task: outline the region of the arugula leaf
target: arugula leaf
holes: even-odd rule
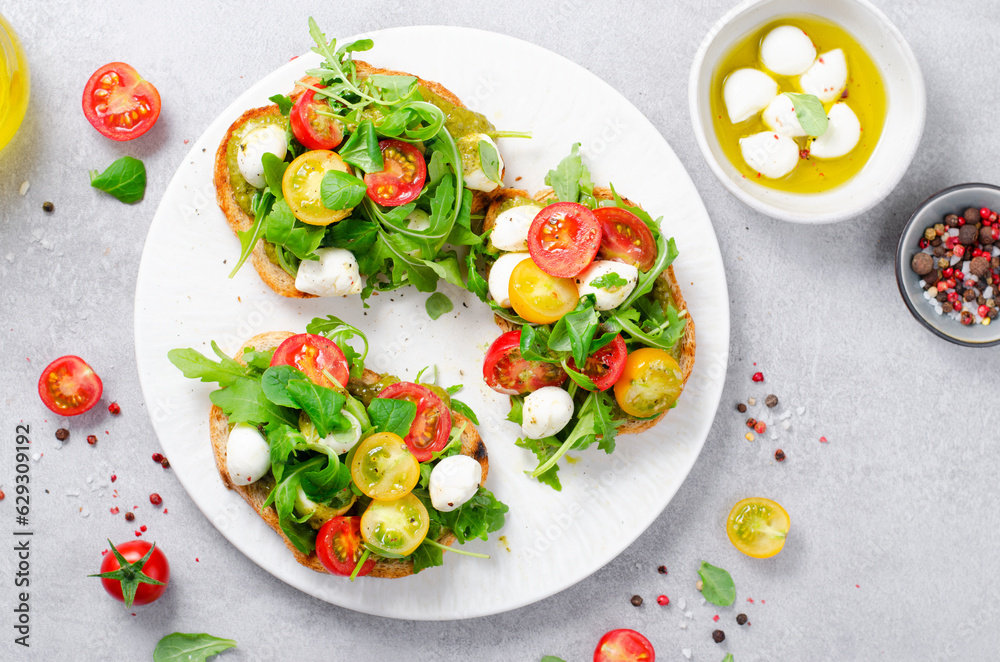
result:
[[[153,662],[204,662],[209,658],[223,651],[237,646],[237,641],[230,639],[225,639],[204,633],[182,633],[176,632],[167,635],[159,640],[153,652]]]
[[[192,348],[183,349],[179,348],[170,350],[167,355],[169,361],[183,373],[185,377],[199,380],[206,383],[215,382],[224,388],[230,386],[238,380],[248,375],[247,367],[223,355],[218,362],[214,361]],[[221,353],[217,345],[213,340],[212,347],[217,353]]]
[[[330,501],[346,489],[351,482],[350,469],[344,464],[340,462],[337,456],[331,453],[327,455],[327,464],[322,468],[302,473],[301,486],[307,497],[314,502],[321,503]]]
[[[735,599],[735,586],[730,574],[725,570],[702,561],[698,573],[703,583],[702,595],[708,601],[718,606],[730,606]]]
[[[609,455],[614,451],[616,444],[617,424],[612,418],[611,394],[607,391],[594,393],[593,403],[594,421],[594,432],[597,437],[598,447]]]
[[[294,104],[294,102],[287,96],[281,94],[277,94],[270,97],[268,99],[277,105],[282,115],[288,116]]]
[[[600,319],[595,309],[595,298],[593,294],[587,294],[580,298],[574,310],[566,314],[554,324],[548,342],[549,349],[556,351],[570,351],[577,366],[583,366],[591,353],[591,345],[600,323]]]
[[[367,82],[373,86],[389,94],[384,95],[385,100],[391,102],[409,98],[414,92],[417,86],[417,80],[416,76],[402,75],[375,74],[368,77]]]
[[[474,411],[470,406],[459,400],[452,398],[451,403],[451,409],[471,420],[473,424],[479,426],[479,421],[477,416]]]
[[[416,405],[406,400],[399,400],[387,398],[374,398],[368,408],[368,413],[375,428],[380,432],[392,432],[404,438],[409,434],[410,428],[416,416]]]
[[[734,662],[734,658],[732,654],[731,653],[727,653],[725,657],[723,658],[722,662]]]
[[[323,205],[328,209],[335,210],[342,210],[351,209],[359,205],[365,198],[367,188],[363,180],[351,174],[335,170],[329,170],[323,177],[321,184],[321,197]]]
[[[453,310],[453,305],[450,299],[444,294],[440,292],[434,292],[427,299],[425,305],[427,313],[432,320],[436,320],[443,315]]]
[[[308,416],[314,425],[320,438],[324,438],[334,431],[342,431],[351,428],[350,422],[342,413],[346,399],[344,395],[330,388],[320,386],[307,379],[292,379],[287,382],[286,387],[288,393]]]
[[[435,541],[442,535],[442,525],[437,519],[438,512],[425,503],[430,519],[429,527],[425,540],[412,554],[415,574],[427,568],[443,565],[443,551],[440,547],[427,541]]]
[[[273,357],[274,349],[261,352],[248,347],[244,349],[243,360],[246,365],[251,368],[262,373],[268,368]]]
[[[248,230],[236,232],[241,244],[240,256],[228,278],[233,278],[243,265],[265,233],[266,221],[275,199],[274,195],[268,191],[255,193],[251,202],[251,214],[254,218],[254,222]]]
[[[296,400],[292,398],[287,389],[287,383],[291,380],[300,380],[305,379],[305,375],[295,367],[290,365],[269,366],[264,372],[261,378],[261,386],[266,398],[276,405],[287,407],[300,408]]]
[[[449,251],[441,254],[442,257],[435,261],[425,260],[424,264],[434,272],[438,277],[455,286],[464,288],[464,284],[461,274],[458,262],[457,254],[452,251]]]
[[[319,246],[326,230],[326,226],[317,226],[305,224],[297,220],[286,201],[280,200],[275,202],[267,218],[267,225],[265,235],[266,240],[278,246],[284,247],[301,260],[309,258]]]
[[[267,187],[271,194],[275,196],[276,200],[283,200],[282,185],[282,178],[289,164],[284,161],[271,152],[265,152],[262,156],[262,163]]]
[[[489,180],[502,186],[502,181],[500,171],[500,161],[499,154],[495,146],[491,142],[484,140],[480,140],[478,144],[478,151],[479,161],[483,172]]]
[[[438,513],[443,525],[454,533],[459,543],[463,543],[476,538],[488,540],[488,533],[501,529],[505,521],[505,515],[509,510],[508,506],[497,500],[491,492],[484,487],[480,487],[472,499],[453,511]]]
[[[547,656],[542,657],[541,662],[566,662],[560,658],[553,656],[551,656],[547,655]]]
[[[507,420],[521,426],[523,422],[523,406],[524,396],[511,396],[510,400],[511,402],[511,409],[506,418]]]
[[[339,154],[344,161],[360,169],[366,173],[379,172],[384,170],[384,162],[375,129],[374,125],[370,119],[365,119],[359,123],[356,129],[340,149]]]
[[[229,419],[229,423],[234,425],[242,422],[267,426],[284,424],[297,425],[298,415],[294,410],[274,404],[265,397],[260,381],[254,378],[240,378],[225,388],[212,392],[209,397],[212,403],[221,408]]]
[[[610,272],[591,281],[589,285],[593,288],[598,289],[604,289],[610,291],[616,291],[621,288],[628,285],[628,281],[615,272]]]
[[[290,463],[291,456],[298,450],[304,450],[308,448],[308,441],[302,432],[297,427],[286,425],[280,425],[268,430],[267,437],[272,473],[277,481],[281,482],[285,466]]]
[[[652,268],[646,272],[640,272],[635,289],[619,306],[619,310],[624,310],[634,303],[636,299],[651,291],[656,280],[663,271],[675,260],[679,253],[673,238],[665,242],[664,237],[661,233],[657,239],[657,259]]]
[[[801,126],[807,135],[814,137],[818,137],[824,134],[828,129],[829,122],[823,103],[813,94],[784,93],[793,103],[794,110]]]
[[[516,446],[532,451],[538,460],[540,466],[547,462],[559,449],[561,443],[556,437],[550,437],[537,440],[526,438],[519,439],[515,442]],[[538,481],[551,487],[557,491],[561,491],[561,484],[558,475],[559,466],[554,462],[546,471],[534,476]]]
[[[596,206],[596,200],[593,195],[593,185],[589,172],[578,152],[581,143],[575,143],[571,148],[571,153],[561,161],[554,170],[549,171],[545,178],[545,184],[552,187],[560,201],[584,204],[592,209]]]
[[[316,470],[328,458],[324,454],[301,463],[287,467],[281,479],[272,490],[265,502],[265,507],[273,503],[278,515],[279,524],[282,531],[302,554],[310,554],[315,546],[316,531],[310,526],[297,521],[294,516],[294,504],[305,473]]]
[[[409,101],[399,106],[381,122],[378,128],[380,134],[387,137],[404,138],[410,141],[425,141],[436,137],[441,133],[446,121],[445,113],[435,105],[422,101]]]
[[[146,185],[146,170],[143,162],[130,156],[123,156],[116,160],[101,173],[96,170],[90,171],[91,186],[108,193],[124,203],[131,204],[139,201],[143,198]]]

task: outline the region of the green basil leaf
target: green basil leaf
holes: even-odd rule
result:
[[[476,538],[488,540],[488,533],[496,531],[502,528],[505,522],[505,515],[509,510],[508,506],[497,500],[491,492],[484,487],[480,487],[475,495],[468,501],[458,508],[449,512],[439,512],[438,514],[444,526],[452,531],[460,544]]]
[[[345,430],[350,428],[350,421],[341,413],[347,400],[344,395],[330,388],[320,386],[307,379],[294,379],[287,382],[286,386],[287,392],[296,403],[309,417],[313,423],[320,438],[324,438],[336,430]]]
[[[437,261],[424,260],[423,263],[437,274],[438,277],[455,286],[464,288],[464,282],[463,282],[457,256],[452,250],[441,255]]]
[[[480,140],[478,144],[478,152],[480,164],[483,172],[488,179],[502,186],[499,154],[496,148],[491,142],[484,140]]]
[[[277,105],[282,115],[288,116],[294,104],[294,102],[287,96],[281,94],[277,94],[270,97],[268,99]]]
[[[541,659],[541,662],[566,662],[560,658],[553,656],[549,656],[547,655]]]
[[[369,405],[368,412],[374,427],[380,432],[392,432],[404,438],[409,434],[410,428],[416,416],[416,405],[406,400],[399,400],[388,398],[376,398]]]
[[[365,196],[367,189],[363,180],[351,174],[336,170],[329,170],[323,177],[321,185],[321,196],[323,205],[327,208],[333,210],[339,210],[352,209],[361,203]]]
[[[326,230],[326,226],[316,226],[303,223],[295,217],[286,201],[280,200],[275,202],[273,207],[267,218],[265,236],[266,240],[289,251],[300,260],[308,259],[321,244]]]
[[[731,653],[727,653],[725,657],[723,658],[722,662],[734,662],[734,658],[732,654]]]
[[[519,349],[523,359],[531,361],[542,361],[552,363],[558,363],[560,359],[552,357],[549,353],[551,333],[548,327],[540,326],[524,325],[521,329],[520,344]]]
[[[303,472],[301,482],[301,486],[309,499],[318,503],[323,503],[335,498],[348,487],[351,481],[350,469],[340,461],[336,455],[330,454],[324,467],[311,471]]]
[[[819,137],[827,131],[829,122],[826,112],[822,103],[816,96],[811,94],[785,93],[789,97],[793,104],[797,119],[808,136]]]
[[[175,632],[165,636],[158,642],[153,652],[153,662],[205,662],[210,657],[230,648],[234,648],[238,645],[235,640],[219,638],[205,633],[192,634]]]
[[[90,171],[91,186],[108,193],[124,203],[131,204],[139,201],[143,198],[146,185],[146,170],[143,162],[130,156],[123,156],[116,160],[101,174],[96,170]]]
[[[287,384],[290,380],[300,380],[305,379],[305,375],[294,366],[287,365],[269,366],[264,372],[261,378],[261,386],[265,396],[276,405],[295,408],[300,408],[296,400],[288,393]]]
[[[590,282],[590,287],[597,289],[604,289],[613,292],[622,287],[628,285],[628,281],[615,272],[610,272],[595,279]]]
[[[729,606],[735,601],[735,585],[729,572],[703,561],[698,571],[703,583],[702,595],[708,601],[718,606]]]
[[[344,161],[367,173],[379,172],[384,170],[384,162],[374,125],[370,119],[366,119],[359,123],[356,129],[340,149],[339,154]]]
[[[441,316],[453,310],[453,303],[446,295],[440,292],[434,292],[427,299],[425,305],[427,313],[432,320],[436,320]]]
[[[590,346],[599,327],[599,317],[594,307],[595,301],[594,295],[588,294],[580,298],[574,310],[566,314],[555,323],[549,341],[549,350],[561,352],[570,351],[577,366],[583,366],[591,353]]]
[[[276,200],[283,200],[282,185],[282,178],[289,164],[284,161],[271,152],[265,152],[262,156],[262,164],[267,185],[268,190],[275,196]]]

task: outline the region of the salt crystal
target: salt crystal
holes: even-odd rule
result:
[[[89,509],[87,507],[83,507],[80,511],[82,517],[87,518],[85,517],[89,517],[90,513]]]
[[[80,492],[75,490],[66,490],[65,492],[66,496],[77,497],[80,495]]]
[[[57,443],[56,448],[58,450],[62,450],[60,449],[64,446],[63,442],[57,439],[56,442]]]
[[[804,406],[800,406],[796,408],[796,414],[800,416],[804,414],[806,410]]]
[[[679,623],[679,628],[682,629],[686,629],[687,627],[687,623],[682,621],[682,622]]]
[[[685,598],[682,597],[678,600],[677,604],[677,608],[682,611],[684,610],[686,606],[686,602]]]
[[[750,406],[754,406],[756,405],[756,401],[754,397],[753,399],[752,397],[748,399],[748,403]]]
[[[701,600],[701,605],[707,604],[705,603],[707,602],[706,598],[702,597]]]
[[[27,193],[30,187],[30,182],[26,180],[21,184],[19,191],[20,195],[23,196]]]
[[[14,254],[13,253],[9,253],[5,256],[8,262],[13,263],[15,258]]]
[[[788,420],[784,420],[781,425],[782,430],[787,430],[790,428],[791,422]]]
[[[791,415],[791,410],[787,410],[780,414],[778,419],[783,420],[787,420]]]
[[[948,230],[949,237],[950,236],[955,237],[959,236],[960,233],[958,229],[952,228]]]
[[[950,260],[949,262],[952,267],[958,263],[961,259],[961,258],[957,256],[953,256]]]
[[[92,476],[90,476],[86,478],[87,483],[91,483],[94,480]]]
[[[686,649],[682,649],[682,653],[686,659],[691,659],[691,649],[685,648]]]
[[[32,455],[32,459],[36,462],[40,460],[41,456],[39,453],[36,453]]]
[[[693,619],[693,615],[691,611],[685,611],[684,614],[685,618],[689,619],[689,620]]]

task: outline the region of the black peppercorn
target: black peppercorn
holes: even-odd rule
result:
[[[55,208],[53,203],[49,201],[47,201],[43,203],[42,207],[44,211],[49,213],[53,212]]]
[[[747,407],[744,403],[739,403],[737,406],[737,410],[741,413],[745,413],[747,411]]]
[[[712,638],[716,643],[720,643],[725,640],[725,633],[721,630],[715,630],[712,634]]]
[[[736,620],[737,624],[742,626],[743,625],[747,623],[748,618],[746,614],[745,613],[741,613],[737,615]]]
[[[765,401],[765,405],[769,408],[773,408],[778,405],[778,399],[776,395],[771,394],[766,397]]]
[[[666,566],[662,565],[657,568],[658,573],[664,575],[668,574],[668,570]]]
[[[776,461],[781,462],[782,462],[786,459],[786,455],[782,449],[777,449],[775,452],[775,457]]]
[[[69,430],[64,428],[60,428],[55,432],[55,436],[59,441],[64,441],[69,438],[70,434]]]
[[[631,599],[631,604],[636,607],[640,607],[643,603],[643,600],[641,596],[637,595],[633,595]]]

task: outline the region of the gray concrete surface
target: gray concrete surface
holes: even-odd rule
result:
[[[636,627],[653,640],[659,660],[721,660],[728,651],[738,660],[896,660],[995,659],[997,647],[998,469],[997,351],[955,347],[932,336],[910,318],[897,293],[891,260],[900,229],[916,204],[951,183],[998,180],[995,133],[999,18],[993,2],[878,2],[910,42],[926,75],[928,124],[916,159],[896,191],[866,217],[830,227],[799,227],[770,220],[744,208],[709,174],[692,137],[686,97],[688,66],[703,35],[730,5],[729,1],[605,4],[574,0],[544,10],[534,3],[445,5],[433,2],[305,3],[177,2],[89,3],[12,0],[0,9],[20,32],[31,62],[33,91],[28,118],[16,138],[0,155],[0,486],[8,495],[0,505],[0,658],[7,660],[149,660],[156,640],[171,631],[205,631],[239,640],[220,660],[538,660],[545,654],[588,661],[599,636],[612,627]],[[689,170],[712,217],[723,249],[732,301],[731,366],[720,412],[697,466],[662,516],[618,559],[563,593],[511,613],[460,622],[412,623],[363,616],[307,597],[256,567],[224,540],[194,506],[173,476],[148,459],[158,448],[138,387],[133,351],[132,294],[146,230],[167,183],[193,140],[236,95],[307,46],[305,19],[310,14],[339,35],[398,25],[446,23],[502,31],[561,53],[613,84],[654,122]],[[158,86],[165,106],[155,131],[132,144],[116,145],[91,130],[80,112],[80,92],[90,72],[112,59],[130,62]],[[170,554],[174,580],[164,599],[131,615],[84,575],[97,570],[105,538],[131,539],[134,527],[107,510],[139,503],[139,520]],[[81,354],[101,370],[107,399],[121,403],[122,416],[112,419],[103,408],[71,422],[72,439],[59,451],[53,435],[58,422],[40,404],[34,384],[47,361],[66,353]],[[31,648],[14,645],[14,425],[30,423],[34,450],[45,455],[32,465]],[[734,501],[749,494],[774,497],[789,510],[794,525],[785,551],[767,562],[742,557],[727,541],[722,522]],[[127,153],[145,160],[150,179],[144,202],[127,207],[90,189],[86,172]],[[736,402],[774,392],[797,415],[780,441],[747,442]],[[738,587],[733,608],[702,606],[693,584],[702,558],[730,569]],[[146,498],[152,490],[162,494],[170,514],[152,513]],[[721,646],[710,639],[717,626],[728,634]],[[789,455],[782,465],[772,459],[778,445]],[[675,601],[669,608],[655,605],[660,592]],[[767,376],[763,387],[749,379],[757,369]],[[748,613],[751,626],[736,626],[738,612]],[[634,593],[647,599],[640,609],[628,603]],[[49,216],[40,207],[46,199],[57,206]],[[676,605],[686,599],[691,620]]]

